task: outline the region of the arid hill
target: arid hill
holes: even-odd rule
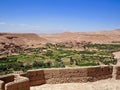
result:
[[[16,52],[21,51],[22,51],[22,49],[30,47],[36,47],[40,45],[42,43],[46,42],[46,39],[43,38],[38,36],[39,35],[31,33],[23,34],[17,34],[13,33],[15,34],[11,33],[0,33],[0,56]]]
[[[29,47],[27,46],[32,46],[42,43],[46,41],[44,38],[40,37],[36,34],[31,33],[21,34],[23,33],[20,34],[16,33],[18,34],[13,33],[15,34],[11,33],[0,33],[0,43],[7,43],[5,44],[9,43],[7,44],[12,43],[13,43],[17,45],[20,45],[25,47],[25,46]]]
[[[47,39],[49,42],[57,43],[62,42],[75,41],[79,42],[83,41],[95,43],[110,43],[114,41],[120,41],[120,30],[119,29],[117,30],[106,31],[94,32],[85,32],[79,33],[81,32],[73,32],[75,33],[70,32],[66,32],[57,34],[52,34],[38,35],[40,36]]]
[[[71,33],[73,32],[68,32],[53,34],[39,34],[39,35],[32,33],[19,33],[21,34],[15,33],[0,33],[0,54],[8,53],[9,52],[13,52],[17,50],[21,50],[23,48],[33,47],[33,48],[37,47],[41,45],[43,45],[48,42],[49,43],[53,43],[62,45],[78,47],[85,45],[88,43],[110,43],[114,41],[115,42],[120,42],[120,30],[110,30],[112,31],[108,31],[92,32],[75,32]]]

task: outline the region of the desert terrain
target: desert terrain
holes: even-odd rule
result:
[[[63,45],[67,45],[67,46],[71,45],[75,47],[80,47],[85,45],[89,43],[106,44],[115,42],[113,43],[119,43],[120,41],[120,31],[119,29],[117,30],[106,31],[94,32],[68,32],[52,34],[42,34],[26,33],[0,33],[0,56],[3,56],[7,54],[8,53],[15,53],[13,52],[19,49],[20,50],[28,48],[34,48],[38,47],[43,46],[47,43],[58,44]]]
[[[50,34],[38,35],[46,39],[50,42],[56,43],[57,42],[61,42],[76,41],[80,42],[83,41],[95,43],[102,43],[100,44],[106,43],[110,43],[114,41],[120,41],[120,30],[119,29],[117,30],[105,31],[91,32],[66,32],[62,33]]]
[[[77,67],[82,66],[111,65],[116,65],[114,64],[120,65],[120,59],[119,61],[120,55],[120,30],[111,30],[111,31],[91,32],[81,32],[83,33],[77,32],[68,32],[53,34],[44,34],[24,33],[19,34],[17,33],[0,33],[0,44],[1,74],[6,74],[12,73],[15,71],[22,71],[26,72],[26,71],[31,69],[46,68],[51,68],[53,67],[58,68]],[[113,78],[113,79],[100,80],[100,81],[84,83],[74,83],[54,84],[43,84],[45,85],[31,87],[31,90],[120,90],[120,81]],[[3,71],[7,71],[5,72],[3,73]]]
[[[4,47],[4,45],[15,44],[13,45],[18,45],[18,46],[27,48],[30,47],[36,47],[41,44],[44,44],[49,42],[50,43],[61,43],[61,42],[63,43],[68,42],[66,43],[73,42],[71,43],[79,42],[83,42],[83,41],[87,42],[103,44],[104,43],[119,42],[120,40],[120,31],[119,29],[117,30],[106,31],[94,32],[67,32],[62,33],[50,34],[42,34],[26,33],[0,33],[0,49]]]
[[[119,87],[120,81],[120,80],[116,80],[109,79],[105,80],[102,80],[94,82],[82,83],[72,83],[58,84],[43,84],[45,85],[31,87],[31,90],[120,90],[120,85]]]

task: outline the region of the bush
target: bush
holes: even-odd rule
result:
[[[62,68],[66,66],[64,64],[60,57],[58,57],[56,59],[55,58],[54,67],[58,68]]]

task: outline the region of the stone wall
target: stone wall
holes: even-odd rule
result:
[[[71,68],[67,69],[54,69],[48,70],[50,69],[44,70],[44,72],[46,83],[53,84],[60,83],[64,83],[79,82],[85,82],[90,78],[88,77],[87,76],[87,68],[72,68],[74,69]]]
[[[14,81],[14,75],[4,75],[6,76],[1,76],[0,79],[0,90],[5,90],[5,84],[10,82]]]
[[[95,67],[87,68],[87,76],[90,77],[91,77],[91,81],[95,81],[105,79],[112,78],[113,68],[112,66],[103,66],[99,67]]]
[[[30,90],[29,79],[25,77],[17,76],[14,81],[14,82],[7,83],[5,86],[5,90]]]
[[[116,79],[120,79],[120,66],[115,66],[116,70]]]
[[[37,70],[33,71],[35,70],[31,71],[33,70],[29,70],[25,76],[28,78],[29,78],[30,82],[30,84],[31,86],[45,84],[46,83],[45,80],[44,75],[45,77],[44,72],[44,70]]]
[[[36,85],[40,85],[45,83],[52,84],[64,83],[85,82],[95,81],[103,79],[112,78],[112,74],[113,68],[112,66],[97,66],[95,67],[90,67],[74,68],[70,68],[54,69],[44,69],[40,70],[42,69],[36,70],[29,70],[26,75],[29,79],[30,80],[30,84],[31,86]]]
[[[0,90],[30,90],[29,79],[28,78],[17,75],[8,75],[0,77]]]
[[[92,67],[80,68],[76,68],[62,69],[44,70],[45,77],[46,83],[65,83],[80,82],[86,82],[99,80],[104,79],[111,78],[112,76],[112,69],[114,69],[110,66],[111,67],[104,66],[102,67]]]
[[[112,78],[112,75],[113,71],[116,71],[116,79],[120,79],[120,66],[114,66],[115,67],[114,69],[116,70],[113,70],[113,66],[94,66],[92,67],[88,67],[72,68],[63,68],[59,69],[61,68],[55,69],[46,69],[30,70],[25,73],[26,74],[21,74],[21,76],[17,75],[9,75],[1,77],[0,78],[0,90],[30,90],[30,86],[32,86],[44,84],[46,83],[51,84],[65,83],[69,83],[86,82],[93,82],[98,80],[109,79],[107,78]]]
[[[14,81],[15,76],[13,75],[6,75],[1,77],[0,76],[0,80],[4,81],[5,84],[10,82]]]
[[[4,83],[5,85],[4,81],[0,80],[0,90],[4,90]]]

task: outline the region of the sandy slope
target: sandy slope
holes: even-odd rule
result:
[[[37,34],[31,33],[0,33],[0,45],[2,45],[2,43],[9,44],[10,43],[14,43],[15,45],[22,46],[27,46],[30,45],[28,46],[34,45],[34,46],[38,44],[42,43],[46,41],[47,40],[43,38],[38,36]]]
[[[94,82],[82,83],[72,83],[58,84],[47,84],[39,86],[31,87],[31,89],[29,90],[120,90],[120,80],[106,79],[108,80],[102,80]]]
[[[120,41],[120,30],[111,30],[109,31],[92,32],[83,32],[85,33],[81,32],[67,32],[54,34],[50,34],[38,35],[46,39],[50,42],[55,42],[53,43],[59,42],[72,41],[76,40],[77,41],[85,41],[95,43],[111,43],[113,41]]]

